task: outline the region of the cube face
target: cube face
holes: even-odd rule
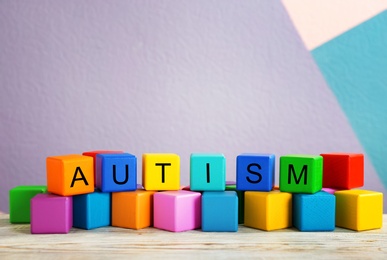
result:
[[[190,186],[191,190],[198,191],[225,191],[226,173],[226,162],[225,158],[223,154],[191,154],[190,161]]]
[[[162,190],[180,190],[180,157],[175,154],[143,154],[143,160],[142,175],[143,185],[146,190],[151,190],[155,191]]]
[[[137,189],[137,159],[134,155],[127,153],[120,153],[118,154],[97,154],[96,159],[96,187],[100,189],[103,192],[133,191]]]
[[[95,184],[96,186],[96,158],[97,154],[112,154],[123,153],[122,151],[104,150],[94,150],[96,151],[91,151],[83,152],[82,155],[87,156],[88,156],[92,157],[94,162],[93,164],[93,168]]]
[[[235,191],[237,195],[238,199],[238,224],[243,224],[244,222],[244,195],[245,191],[237,190],[236,189],[236,184],[227,184],[227,181],[226,184],[226,191]]]
[[[293,194],[293,225],[301,231],[333,231],[335,228],[335,218],[336,200],[335,196],[326,192],[322,191],[314,194]]]
[[[209,232],[234,232],[238,231],[238,199],[237,195],[235,191],[225,191],[221,192],[215,191],[204,191],[202,197],[202,231]]]
[[[197,192],[181,190],[177,191],[171,191],[159,192],[154,194],[154,227],[157,228],[174,232],[180,232],[200,228],[201,222],[201,194]]]
[[[55,234],[68,233],[72,226],[73,215],[72,212],[72,197],[59,196],[51,194],[39,194],[31,199],[31,234]]]
[[[242,154],[237,157],[237,171],[236,175],[237,181],[237,190],[252,191],[270,191],[273,189],[275,181],[275,155],[271,154]]]
[[[73,196],[73,227],[87,229],[87,230],[107,226],[109,226],[111,222],[111,193],[103,193],[97,191],[93,193]]]
[[[10,216],[9,214],[10,223],[30,223],[30,200],[36,195],[40,193],[47,193],[47,186],[17,186],[9,191],[10,207]]]
[[[269,231],[287,228],[292,226],[292,193],[282,192],[276,190],[268,192],[252,191],[245,191],[245,214],[244,225],[248,227]]]
[[[308,193],[312,194],[317,192],[322,189],[322,176],[323,172],[322,168],[323,164],[323,159],[321,156],[305,155],[289,155],[280,157],[280,190],[284,192],[299,193]]]
[[[153,196],[156,191],[135,190],[137,191],[120,192],[116,192],[112,194],[112,226],[134,229],[140,229],[148,227],[153,225]]]
[[[350,189],[362,187],[364,184],[364,154],[338,153],[330,153],[328,154],[320,154],[323,158],[323,187],[339,189]]]
[[[336,200],[336,226],[353,230],[360,231],[382,228],[383,219],[383,193],[365,190],[345,190],[335,192]]]
[[[46,158],[47,182],[47,186],[48,192],[59,195],[68,196],[94,192],[94,185],[93,158],[81,155],[64,155],[62,156],[54,156]]]

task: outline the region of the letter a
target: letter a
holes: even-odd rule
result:
[[[86,186],[88,186],[88,183],[80,167],[78,166],[75,171],[74,175],[73,176],[72,182],[70,187],[72,188],[74,185],[75,181],[83,180]],[[80,173],[81,177],[82,178],[76,178],[78,172]]]

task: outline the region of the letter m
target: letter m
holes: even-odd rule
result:
[[[297,179],[296,173],[294,169],[294,168],[293,164],[289,164],[288,173],[288,184],[291,184],[292,175],[295,180],[295,183],[298,184],[300,183],[302,177],[304,177],[304,185],[307,185],[307,165],[304,165],[302,168],[301,172]]]

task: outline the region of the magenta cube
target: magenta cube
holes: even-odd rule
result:
[[[197,192],[182,190],[172,191],[159,192],[154,194],[154,227],[160,229],[176,232],[191,230],[200,228],[201,224],[201,193]]]
[[[73,214],[72,197],[60,196],[55,195],[51,194],[39,194],[31,199],[31,234],[55,234],[68,233],[72,227],[73,221]]]

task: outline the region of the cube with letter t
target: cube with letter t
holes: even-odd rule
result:
[[[176,154],[157,154],[147,153],[143,155],[142,179],[145,190],[152,190],[156,191],[161,190],[180,190],[180,157]]]

